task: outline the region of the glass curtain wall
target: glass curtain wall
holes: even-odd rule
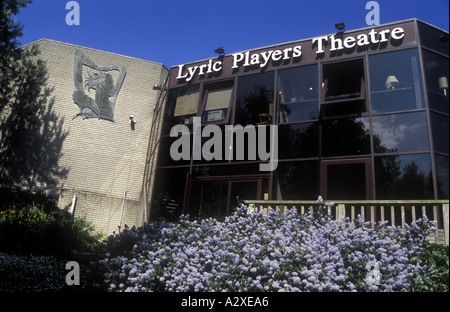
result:
[[[372,115],[372,122],[376,194],[377,199],[427,199],[434,198],[430,148],[427,118],[426,114],[418,49],[412,49],[369,56],[370,88]]]
[[[449,89],[449,34],[439,30],[426,24],[418,22],[419,31],[422,48],[422,55],[426,85],[426,94],[428,98],[432,136],[434,151],[434,157],[437,195],[439,199],[449,199]]]
[[[449,78],[448,48],[429,39],[423,41],[424,47],[370,54],[352,59],[339,60],[252,74],[246,74],[223,81],[191,85],[170,89],[161,141],[154,199],[157,214],[170,216],[191,211],[198,215],[223,217],[230,212],[230,205],[235,205],[240,195],[285,200],[312,200],[325,193],[331,199],[424,199],[445,198],[449,196],[448,150]],[[278,167],[275,171],[262,174],[259,170],[259,160],[226,160],[224,156],[220,161],[190,160],[173,161],[169,155],[171,145],[177,138],[169,137],[170,129],[177,124],[185,125],[191,130],[190,139],[192,143],[192,117],[199,117],[203,127],[211,124],[218,125],[223,133],[226,125],[276,125],[278,129]],[[435,35],[427,25],[420,29],[421,37]],[[223,157],[228,148],[235,150],[236,145],[223,148]],[[203,145],[210,138],[202,138]]]

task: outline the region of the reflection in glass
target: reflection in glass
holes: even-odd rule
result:
[[[372,112],[376,113],[416,109],[424,108],[424,102],[421,85],[422,85],[420,70],[419,57],[416,49],[379,54],[369,56],[370,75],[370,81]]]
[[[439,199],[449,199],[449,157],[440,155],[436,155],[435,157],[437,181],[438,187],[438,195]]]
[[[430,108],[448,114],[449,112],[449,90],[448,86],[449,74],[449,61],[448,57],[444,57],[429,51],[423,49],[423,59],[425,75]]]
[[[317,85],[318,77],[317,65],[309,65],[311,66],[306,66],[278,71],[277,88],[278,122],[283,123],[307,120],[317,119],[318,115],[318,96]]]
[[[424,24],[426,23],[418,22],[419,28],[420,38],[422,45],[430,49],[438,52],[448,56],[449,54],[448,32],[438,29],[430,25]]]
[[[431,113],[431,120],[433,140],[435,150],[442,153],[449,154],[449,117],[432,112]]]
[[[342,119],[329,120],[325,120],[322,125],[322,156],[332,156],[355,155],[368,154],[371,152],[370,143],[369,118],[340,118]]]
[[[274,107],[273,103],[274,91],[274,72],[268,72],[259,74],[241,77],[239,77],[238,82],[236,101],[236,108],[235,125],[239,124],[243,126],[250,124],[254,125],[259,124],[272,123],[273,113]]]
[[[309,157],[314,157],[318,156],[318,146],[319,138],[318,123],[302,123],[300,124],[286,125],[278,126],[278,135],[279,147],[278,155],[280,159],[298,158]]]
[[[279,200],[309,200],[316,199],[319,194],[319,170],[317,161],[305,161],[301,162],[281,162],[278,164],[278,168],[274,173],[274,190],[273,190],[275,198]]]
[[[374,149],[375,153],[401,152],[416,151],[424,151],[429,149],[428,139],[428,135],[425,112],[413,112],[409,113],[388,115],[374,116],[372,121],[373,129],[373,135]]]
[[[412,199],[425,199],[434,198],[431,167],[431,160],[429,154],[416,154],[412,155],[402,155],[375,157],[375,171],[376,195],[378,199]]]

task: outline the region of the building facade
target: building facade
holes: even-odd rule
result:
[[[159,155],[149,215],[151,221],[163,217],[175,221],[181,213],[193,216],[223,218],[243,199],[314,200],[320,195],[327,200],[360,200],[365,199],[390,200],[449,199],[448,169],[449,149],[448,32],[418,20],[412,19],[353,31],[340,31],[334,34],[245,51],[172,67],[169,74],[168,93],[160,142]]]
[[[58,199],[58,204],[61,209],[70,210],[75,202],[75,216],[80,216],[91,222],[99,230],[109,234],[126,224],[130,226],[139,225],[146,219],[145,214],[144,174],[148,160],[147,155],[151,133],[158,136],[159,130],[153,126],[155,107],[161,91],[153,90],[152,86],[163,83],[169,71],[162,64],[61,42],[46,39],[42,39],[25,46],[38,45],[41,52],[38,57],[46,62],[48,77],[44,101],[47,109],[41,114],[42,125],[36,133],[24,132],[17,146],[17,163],[10,175],[10,184],[1,187],[16,187],[33,191],[42,191]],[[32,169],[23,165],[34,164]]]

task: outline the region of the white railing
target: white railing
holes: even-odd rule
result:
[[[332,216],[337,220],[348,217],[353,221],[359,214],[362,220],[375,222],[384,221],[388,221],[388,225],[400,226],[403,228],[405,224],[410,224],[425,216],[430,220],[436,221],[437,230],[427,238],[434,243],[449,245],[449,200],[418,200],[414,201],[406,200],[375,200],[353,201],[334,201],[328,200],[329,203],[334,202],[333,206],[328,208],[328,214]],[[298,201],[276,200],[245,200],[244,202],[248,207],[254,211],[258,212],[262,210],[267,214],[269,207],[278,211],[284,212],[290,209],[295,209],[301,214],[318,206],[317,201]]]

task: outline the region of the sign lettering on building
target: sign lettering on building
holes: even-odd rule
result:
[[[297,64],[301,62],[307,64],[318,60],[325,57],[331,58],[340,55],[347,54],[352,54],[356,52],[386,48],[388,46],[397,47],[403,43],[409,24],[393,26],[380,29],[374,28],[363,31],[348,33],[339,33],[325,36],[321,36],[300,42],[283,44],[275,47],[235,53],[201,62],[179,65],[172,69],[178,83],[190,83],[196,80],[200,80],[213,77],[234,75],[240,71],[249,72],[255,72],[277,67],[286,66]],[[409,37],[408,41],[414,41],[414,38]]]

